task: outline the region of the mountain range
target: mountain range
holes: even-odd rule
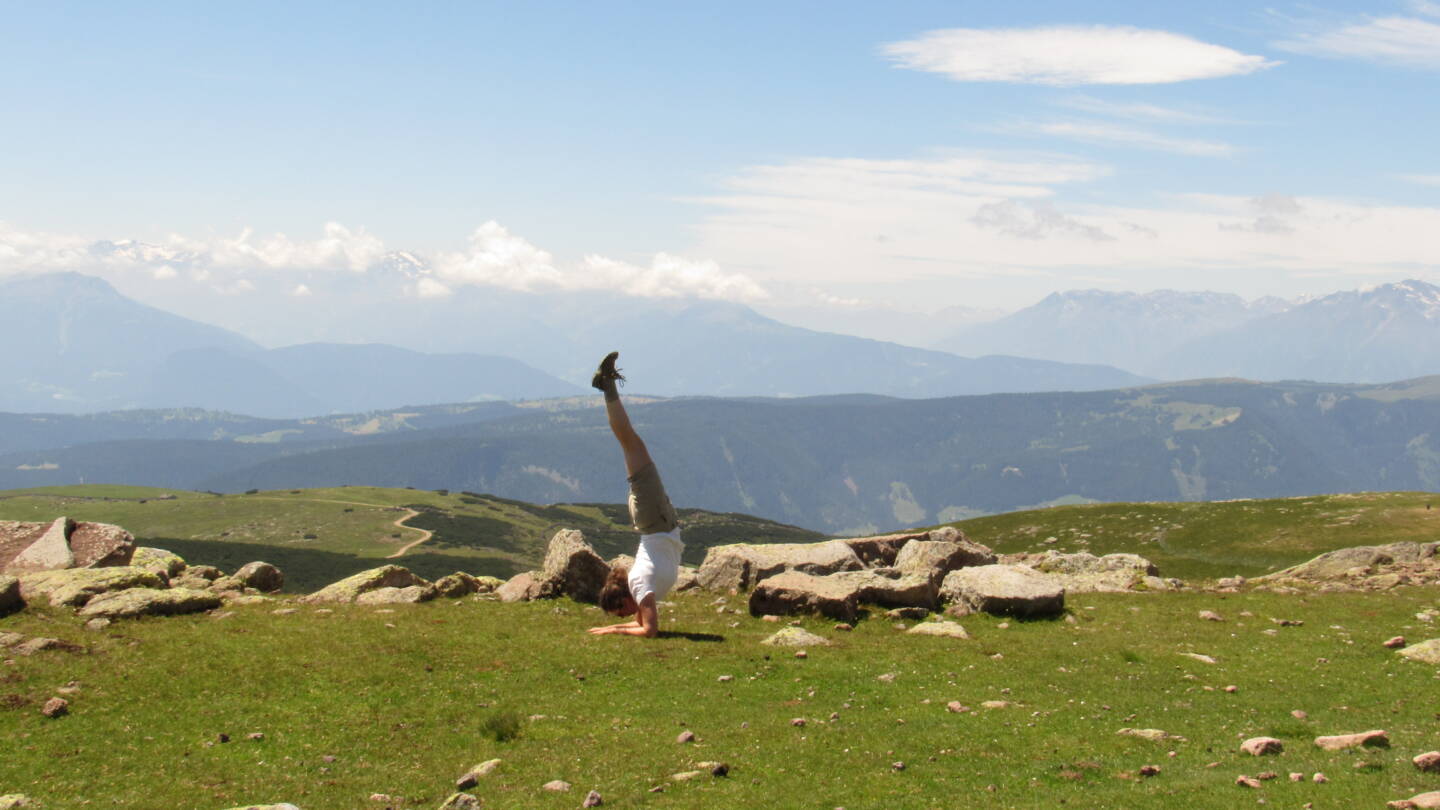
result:
[[[676,504],[719,512],[741,512],[835,534],[882,531],[1050,504],[1102,501],[1191,501],[1375,490],[1440,490],[1440,376],[1384,385],[1206,381],[1089,392],[1006,394],[914,400],[867,396],[790,399],[631,399],[631,416],[656,457]],[[594,397],[524,405],[502,403],[414,409],[319,420],[252,420],[221,414],[156,411],[112,416],[11,416],[0,425],[30,448],[0,452],[0,488],[114,482],[227,492],[354,484],[481,492],[538,503],[624,501],[625,489],[620,456]],[[44,445],[72,432],[89,441]]]

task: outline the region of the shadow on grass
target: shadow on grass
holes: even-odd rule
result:
[[[722,642],[726,638],[718,634],[671,631],[658,631],[657,637],[667,639],[681,639],[694,642]]]

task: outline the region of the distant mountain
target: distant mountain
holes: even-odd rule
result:
[[[262,417],[288,417],[395,408],[407,404],[569,396],[584,390],[507,357],[477,354],[428,354],[382,345],[309,344],[266,350],[239,335],[133,302],[99,279],[71,272],[17,278],[0,282],[0,340],[8,349],[0,358],[0,411],[81,413],[130,408],[190,407],[246,413]]]
[[[801,399],[688,399],[632,403],[632,417],[649,444],[677,505],[750,514],[837,534],[880,531],[1050,504],[1095,501],[1185,501],[1377,490],[1440,490],[1440,376],[1386,385],[1206,381],[1095,392],[1013,394],[914,400],[851,396]],[[422,415],[410,429],[385,429],[410,418],[377,414],[314,427],[265,423],[265,435],[231,433],[223,442],[186,439],[107,441],[0,454],[0,488],[77,483],[128,483],[226,491],[360,484],[485,492],[537,503],[623,501],[625,486],[619,454],[599,408],[504,407],[508,410]]]
[[[873,306],[806,306],[762,304],[755,307],[761,313],[780,322],[808,329],[898,343],[909,346],[940,348],[936,343],[965,328],[994,321],[1006,315],[1005,310],[956,306],[948,307],[936,312],[922,312]],[[1012,352],[967,352],[957,352],[968,356],[991,353],[1008,354]]]
[[[1339,292],[1177,346],[1158,362],[1160,366],[1176,369],[1186,376],[1241,376],[1254,379],[1298,379],[1370,383],[1440,373],[1440,287],[1416,279],[1357,291]]]
[[[985,354],[1000,353],[1066,362],[1107,364],[1163,379],[1183,379],[1197,375],[1174,366],[1169,355],[1181,346],[1202,337],[1222,332],[1284,309],[1287,304],[1275,298],[1249,302],[1235,295],[1207,292],[1183,292],[1168,290],[1145,293],[1076,290],[1052,294],[1034,305],[988,323],[963,326],[933,344],[936,348],[961,354]]]

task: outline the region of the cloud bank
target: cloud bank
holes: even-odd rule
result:
[[[956,81],[1012,82],[1055,86],[1160,84],[1248,74],[1279,64],[1260,56],[1250,55],[1175,33],[1124,26],[1060,26],[1023,29],[942,29],[928,32],[915,39],[882,45],[882,51],[897,67],[942,74]]]
[[[1413,17],[1382,17],[1329,29],[1302,34],[1274,43],[1277,48],[1302,54],[1367,61],[1387,65],[1425,69],[1440,69],[1440,24]],[[1440,15],[1440,8],[1432,3],[1415,3],[1412,7],[1421,14]]]

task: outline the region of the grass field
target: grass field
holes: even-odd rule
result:
[[[1397,633],[1417,640],[1440,634],[1417,614],[1440,607],[1437,588],[1410,588],[1392,592],[1311,597],[1192,593],[1096,595],[1071,598],[1069,620],[1020,622],[980,616],[963,619],[972,641],[908,636],[877,615],[842,633],[819,619],[802,623],[835,645],[809,648],[806,658],[758,643],[778,626],[744,615],[744,597],[681,594],[661,614],[669,635],[653,640],[587,636],[584,629],[603,620],[596,609],[564,600],[523,604],[445,600],[388,611],[354,606],[276,616],[269,606],[236,607],[221,614],[134,620],[93,633],[68,614],[33,609],[0,619],[0,631],[59,637],[86,649],[10,658],[0,669],[0,792],[22,792],[53,807],[224,808],[249,803],[290,801],[307,810],[374,807],[372,792],[399,797],[393,808],[435,808],[470,766],[497,756],[504,764],[473,791],[490,807],[574,808],[592,788],[612,807],[926,808],[939,807],[1234,808],[1264,800],[1276,807],[1366,807],[1440,786],[1440,777],[1416,772],[1408,759],[1437,746],[1436,668],[1405,661],[1379,643]],[[1374,729],[1389,731],[1393,748],[1329,753],[1312,745],[1313,736]],[[1237,751],[1242,738],[1275,735],[1287,744],[1283,755],[1256,759]],[[53,721],[40,716],[39,705],[72,682],[71,714]],[[672,781],[702,760],[728,763],[728,777]],[[1162,729],[1186,740],[1158,743],[1116,735],[1121,727]],[[1237,774],[1280,773],[1256,791],[1234,785]],[[502,743],[493,732],[500,717],[519,717],[518,736]],[[554,778],[572,783],[573,791],[557,795],[540,787]],[[1202,608],[1220,612],[1223,623],[1196,619]],[[696,733],[694,744],[674,741],[683,729]],[[1210,655],[1214,665],[1187,658],[1186,651]],[[971,711],[947,712],[948,701],[960,701]],[[1159,765],[1159,775],[1140,777],[1144,765]],[[1278,629],[1272,617],[1305,622]]]
[[[1440,540],[1440,496],[1430,492],[1322,495],[1282,499],[1187,503],[1124,503],[1065,506],[972,519],[954,524],[975,540],[1003,553],[1056,549],[1067,552],[1085,550],[1098,554],[1128,552],[1140,554],[1158,565],[1163,576],[1193,579],[1262,575],[1339,548],[1406,541],[1429,542]]]

